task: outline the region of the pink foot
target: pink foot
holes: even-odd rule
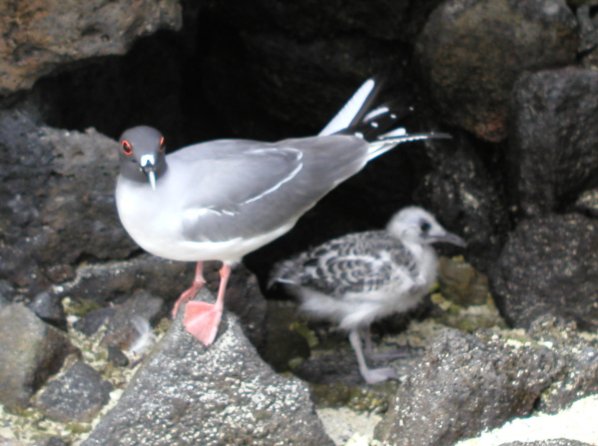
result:
[[[199,301],[191,301],[186,304],[183,322],[184,328],[205,346],[212,344],[217,334],[222,314],[222,308],[216,304],[212,304]]]
[[[205,280],[202,273],[203,269],[203,262],[197,262],[196,267],[194,279],[192,284],[190,288],[184,291],[176,301],[172,311],[172,315],[173,319],[176,318],[180,305],[186,303],[195,296],[200,289],[204,286]]]
[[[175,303],[173,308],[172,311],[172,318],[175,319],[179,309],[180,305],[183,304],[187,303],[189,300],[195,296],[198,290],[193,287],[191,287],[182,293]]]
[[[187,331],[200,341],[204,346],[208,346],[213,343],[218,331],[224,305],[224,296],[231,269],[229,264],[223,263],[219,273],[221,278],[216,302],[212,304],[200,301],[192,301],[187,303],[183,319],[183,324]]]

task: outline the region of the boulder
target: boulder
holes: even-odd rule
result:
[[[596,220],[580,214],[549,215],[525,220],[511,233],[489,277],[492,291],[499,309],[508,322],[519,327],[529,327],[536,318],[545,314],[551,314],[568,321],[575,321],[580,329],[592,331],[598,329],[598,295],[595,290],[598,279],[598,229]]]
[[[523,2],[515,2],[508,0],[450,0],[444,2],[432,12],[416,44],[416,59],[435,105],[442,114],[445,121],[473,133],[478,137],[488,141],[497,142],[506,139],[510,92],[517,78],[525,71],[575,63],[578,40],[575,17],[564,0],[535,0]]]
[[[76,351],[62,332],[38,319],[31,311],[21,304],[10,304],[0,310],[0,367],[0,403],[11,410],[18,410],[28,407],[30,398],[49,377],[60,369],[66,356]]]
[[[182,328],[179,317],[142,365],[116,405],[102,420],[82,444],[88,446],[116,443],[123,445],[169,445],[173,444],[230,445],[254,444],[259,445],[301,445],[306,444],[333,445],[332,441],[328,438],[310,400],[306,386],[295,378],[285,378],[274,373],[259,357],[255,349],[244,335],[236,316],[225,311],[218,335],[214,343],[206,348]],[[202,300],[212,300],[211,296],[204,288],[199,295]]]
[[[66,63],[88,58],[124,53],[139,36],[147,35],[161,28],[178,29],[182,25],[180,4],[175,0],[143,1],[121,0],[95,0],[88,2],[72,2],[34,0],[25,2],[19,1],[15,2],[5,1],[0,4],[0,85],[0,96],[31,87],[37,79]]]
[[[515,84],[511,103],[512,115],[512,135],[507,152],[507,160],[513,196],[521,214],[528,217],[556,211],[562,209],[591,186],[596,187],[598,175],[598,82],[598,71],[568,67],[563,69],[549,70],[525,74]]]

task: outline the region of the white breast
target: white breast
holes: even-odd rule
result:
[[[146,251],[154,255],[172,260],[185,261],[196,261],[219,260],[233,263],[240,261],[243,256],[268,243],[291,229],[296,221],[292,221],[268,233],[246,239],[239,237],[230,240],[218,242],[203,241],[199,242],[187,240],[183,237],[182,224],[184,214],[182,201],[176,199],[180,194],[168,190],[168,183],[167,178],[163,178],[157,184],[156,190],[152,190],[147,184],[140,184],[119,176],[116,188],[116,203],[119,217],[125,229],[137,244]]]

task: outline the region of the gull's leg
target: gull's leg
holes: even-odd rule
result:
[[[206,282],[203,276],[203,262],[200,261],[196,264],[194,280],[193,281],[191,287],[184,291],[177,300],[174,305],[172,312],[172,317],[175,318],[178,312],[180,305],[187,302],[196,295],[199,290],[203,287]]]
[[[357,329],[352,329],[349,334],[349,340],[355,352],[361,375],[368,384],[373,384],[385,381],[389,379],[397,379],[396,371],[392,368],[384,368],[370,369],[366,364],[362,348],[361,338]]]
[[[373,347],[373,342],[371,338],[371,332],[369,327],[366,329],[364,329],[363,333],[365,344],[365,355],[368,359],[375,360],[390,361],[401,358],[405,357],[409,357],[411,349],[407,347],[403,348],[399,348],[376,353]]]
[[[200,301],[191,301],[187,303],[183,320],[183,324],[187,331],[200,341],[203,345],[208,346],[213,342],[216,336],[220,322],[224,304],[224,298],[228,280],[231,272],[231,266],[224,262],[220,270],[220,283],[216,302],[213,304]]]

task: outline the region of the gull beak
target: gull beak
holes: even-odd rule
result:
[[[156,179],[155,172],[154,170],[150,170],[145,172],[147,176],[152,189],[153,190],[155,191],[156,187]]]
[[[449,243],[461,247],[466,247],[467,243],[460,237],[455,234],[448,232],[443,232],[445,233],[435,235],[432,237],[434,242],[440,242]]]
[[[141,170],[146,174],[149,182],[151,186],[152,190],[156,190],[155,157],[152,155],[142,155],[140,162]]]

